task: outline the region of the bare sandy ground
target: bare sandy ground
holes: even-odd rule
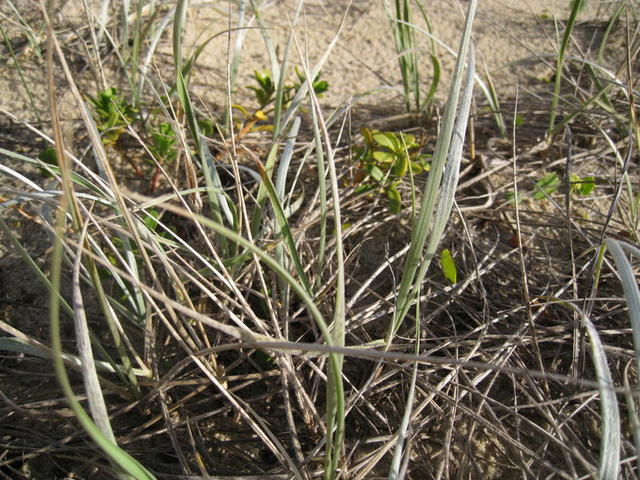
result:
[[[383,1],[363,0],[312,0],[305,3],[304,14],[295,29],[300,50],[309,57],[311,64],[319,60],[339,30],[344,16],[344,22],[338,41],[322,71],[331,88],[324,99],[334,106],[351,98],[367,94],[362,103],[380,105],[386,108],[401,108],[400,77],[391,27]],[[500,96],[513,96],[516,83],[526,87],[550,76],[552,59],[540,60],[540,55],[556,53],[562,33],[562,22],[568,18],[570,2],[566,0],[515,1],[499,0],[480,0],[474,28],[474,37],[480,74],[490,73]],[[457,50],[464,12],[468,6],[468,1],[450,0],[436,0],[424,2],[433,30],[433,36],[442,68],[442,79],[438,93],[441,99],[446,95],[449,76],[455,62],[453,51]],[[223,36],[207,47],[201,63],[210,72],[197,78],[206,88],[201,91],[205,97],[225,84],[224,63],[226,59],[227,39]],[[251,75],[254,69],[268,69],[268,60],[260,33],[254,30],[247,33],[242,55],[239,85],[252,84]],[[275,1],[264,13],[264,22],[272,28],[271,34],[283,44],[295,10],[296,0]],[[416,34],[423,60],[424,90],[428,89],[432,73],[428,55],[431,41],[422,18],[416,13],[413,21],[423,29]],[[210,9],[192,9],[193,24],[198,31],[222,29],[219,14]],[[583,25],[606,18],[612,7],[604,2],[592,1],[579,18]],[[298,64],[302,55],[294,49],[292,57]],[[582,48],[588,48],[589,38],[585,38]],[[244,93],[239,89],[237,93],[241,99]]]
[[[309,0],[304,3],[303,13],[295,28],[297,43],[291,52],[292,64],[300,64],[301,55],[308,55],[311,65],[318,61],[338,32],[343,19],[342,31],[321,73],[331,86],[324,100],[326,105],[336,106],[354,97],[364,96],[359,100],[364,104],[381,106],[384,114],[402,110],[399,72],[392,33],[383,0]],[[513,95],[516,83],[525,88],[549,75],[552,68],[539,59],[515,63],[521,60],[555,52],[562,32],[562,22],[568,17],[570,1],[566,0],[511,1],[505,0],[480,0],[474,28],[474,36],[480,73],[489,72],[501,97]],[[186,54],[190,45],[196,45],[216,34],[221,34],[208,44],[199,60],[193,82],[194,91],[207,103],[220,104],[224,101],[229,44],[233,47],[235,32],[230,39],[222,32],[238,23],[234,12],[229,26],[228,16],[229,8],[224,2],[215,3],[192,2],[189,12],[185,38]],[[433,0],[424,3],[432,25],[443,75],[438,93],[441,99],[446,95],[448,81],[455,59],[451,51],[457,49],[463,16],[469,2],[460,0]],[[251,102],[251,93],[246,87],[253,84],[251,76],[254,70],[269,70],[269,61],[262,36],[256,28],[247,32],[243,47],[235,98],[238,103]],[[34,120],[24,85],[3,46],[5,61],[0,62],[0,108],[19,113],[24,120]],[[275,44],[281,54],[298,0],[265,1],[261,13]],[[42,67],[33,56],[26,54],[19,57],[25,77],[38,108],[46,112],[46,96]],[[598,20],[605,20],[611,7],[607,1],[590,1],[579,19],[585,25]],[[59,15],[77,25],[86,24],[80,0],[68,0]],[[432,73],[428,54],[431,39],[422,31],[418,31],[417,37],[424,64],[423,79],[427,90]],[[161,48],[165,58],[157,64],[158,72],[170,80],[171,39],[168,34]],[[14,2],[25,17],[38,19],[37,1],[29,0]],[[14,30],[11,12],[5,5],[0,11],[5,15],[2,20],[8,31]],[[417,13],[414,22],[424,30],[426,24]],[[582,48],[588,48],[589,40],[587,32]],[[290,68],[290,78],[296,78]]]

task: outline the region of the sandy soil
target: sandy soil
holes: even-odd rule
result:
[[[385,114],[403,110],[397,61],[390,24],[382,1],[354,0],[347,11],[348,2],[344,0],[331,1],[314,0],[305,2],[304,14],[295,31],[302,52],[306,52],[312,64],[318,61],[339,29],[341,20],[346,17],[339,39],[321,73],[331,87],[325,98],[326,103],[334,107],[355,97],[364,105],[381,105]],[[550,62],[531,58],[555,52],[559,43],[558,22],[567,19],[570,3],[566,0],[549,0],[514,2],[502,0],[482,0],[479,4],[474,30],[480,76],[486,77],[485,70],[493,78],[499,97],[513,96],[516,83],[526,87],[549,78],[552,71]],[[449,76],[455,63],[454,52],[457,48],[467,2],[454,0],[434,0],[425,5],[432,24],[437,53],[442,67],[442,79],[438,92],[440,99],[446,96]],[[200,64],[202,68],[196,81],[203,87],[199,91],[205,100],[219,99],[225,85],[225,70],[227,39],[224,35],[207,46]],[[256,69],[268,69],[268,60],[260,33],[255,30],[248,32],[242,53],[238,85],[252,85],[251,73]],[[273,1],[272,6],[264,11],[264,21],[270,28],[277,45],[283,46],[296,4],[295,0]],[[226,18],[211,9],[197,8],[190,11],[195,32],[224,30]],[[596,21],[605,19],[610,8],[603,2],[589,2],[589,7],[581,14],[580,21],[585,31],[583,48],[587,48],[590,41],[588,26]],[[425,91],[429,88],[432,72],[428,55],[430,44],[424,20],[416,15],[415,23],[425,29],[417,37],[423,58]],[[236,91],[237,101],[245,101],[249,92],[240,88]],[[298,64],[301,55],[294,50],[293,61]]]
[[[302,16],[295,30],[300,49],[307,54],[312,65],[320,58],[337,32],[342,18],[346,15],[342,32],[321,73],[331,86],[325,97],[326,105],[336,106],[353,97],[364,96],[359,100],[366,105],[382,105],[386,112],[402,109],[399,73],[392,34],[383,1],[355,0],[349,3],[345,0],[310,0],[305,3]],[[489,72],[500,96],[511,96],[517,83],[525,87],[549,76],[551,69],[540,60],[523,62],[526,68],[513,62],[557,51],[559,21],[567,20],[569,0],[547,0],[515,2],[504,0],[481,0],[473,30],[480,73]],[[446,96],[448,81],[455,59],[451,51],[456,50],[467,2],[456,0],[434,0],[425,5],[432,24],[443,75],[439,90],[440,99]],[[227,36],[223,33],[210,42],[199,59],[197,73],[192,84],[203,101],[220,104],[226,84]],[[222,32],[229,26],[227,5],[212,9],[209,3],[193,2],[189,12],[185,43],[187,53],[189,44],[199,44],[209,37]],[[243,48],[235,99],[241,103],[251,101],[251,92],[244,87],[252,84],[252,71],[269,69],[269,62],[260,32],[256,29],[247,32]],[[0,99],[0,108],[20,113],[23,120],[35,119],[17,69],[5,61],[0,63],[0,86],[4,92]],[[264,23],[269,27],[276,47],[282,52],[297,0],[277,0],[268,2],[262,11]],[[19,58],[38,110],[46,111],[46,97],[41,68],[32,63],[35,59],[28,49],[20,50]],[[587,48],[590,40],[588,26],[595,21],[606,20],[609,8],[606,2],[592,1],[580,17],[585,33],[583,48]],[[69,0],[59,15],[77,26],[86,24],[80,0]],[[36,1],[25,0],[15,3],[26,18],[39,19]],[[173,75],[168,67],[171,57],[171,39],[166,38],[161,50],[165,55],[166,65],[157,65],[162,75]],[[430,39],[419,31],[417,37],[422,54],[426,54],[430,47]],[[423,76],[426,90],[431,79],[430,62],[425,55]],[[299,65],[300,54],[294,44],[291,59]],[[415,23],[424,27],[424,21],[416,15]],[[10,17],[11,11],[6,6],[0,11]],[[17,31],[14,25],[8,22],[7,31]],[[8,53],[3,45],[0,51],[9,60]]]

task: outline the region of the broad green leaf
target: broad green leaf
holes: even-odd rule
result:
[[[392,171],[393,174],[399,177],[403,177],[408,169],[409,161],[408,154],[404,153],[397,156],[397,158],[393,166]]]
[[[415,135],[411,134],[409,134],[401,133],[400,135],[404,142],[404,146],[406,146],[406,149],[409,150],[411,149],[419,146],[420,145],[416,142]]]
[[[593,176],[589,176],[581,178],[576,175],[572,175],[571,183],[572,185],[572,190],[573,190],[580,195],[583,196],[589,195],[594,190],[595,186],[595,179]]]
[[[451,284],[455,284],[457,281],[457,271],[455,263],[451,253],[448,249],[444,249],[441,254],[440,258],[442,271],[445,277]]]
[[[374,159],[375,160],[380,163],[391,163],[396,159],[396,155],[393,154],[386,151],[379,150],[375,150],[372,155]]]
[[[375,165],[367,165],[366,169],[370,176],[375,180],[379,182],[380,181],[384,178],[384,173],[380,168]]]
[[[389,208],[390,212],[396,214],[400,212],[402,204],[401,203],[401,196],[397,189],[393,186],[389,186],[386,190],[386,194],[389,201]]]
[[[410,167],[413,174],[416,175],[420,174],[424,170],[422,166],[418,163],[414,161],[411,161],[410,163]]]
[[[399,146],[399,142],[397,138],[392,132],[387,132],[373,131],[373,139],[378,146],[386,148],[392,151],[397,151]]]

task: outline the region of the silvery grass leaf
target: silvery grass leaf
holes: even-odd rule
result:
[[[472,0],[469,5],[455,69],[443,118],[441,130],[437,140],[430,171],[425,188],[419,214],[412,228],[411,242],[397,296],[396,305],[393,321],[386,339],[390,340],[400,327],[409,310],[416,292],[425,275],[448,220],[453,203],[458,179],[460,163],[472,93],[475,60],[470,43],[472,24],[478,0]],[[459,99],[463,77],[463,70],[468,53],[469,59],[462,100],[459,106]],[[428,237],[429,242],[426,253],[424,247]]]

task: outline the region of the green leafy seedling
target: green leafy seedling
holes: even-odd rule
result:
[[[444,249],[441,253],[440,260],[441,268],[444,275],[447,280],[452,284],[457,283],[457,270],[455,262],[451,253],[448,249]]]
[[[560,179],[556,173],[552,172],[537,180],[532,190],[528,192],[524,191],[519,191],[517,200],[519,204],[525,198],[531,196],[534,200],[539,201],[556,192],[561,183]],[[570,189],[571,193],[582,196],[586,196],[592,193],[596,186],[596,182],[594,176],[586,176],[582,178],[574,174],[571,177],[571,185]],[[507,193],[507,200],[512,203],[516,200],[514,190]]]
[[[400,213],[402,201],[398,187],[410,169],[413,176],[429,170],[429,156],[421,153],[422,146],[417,142],[414,135],[404,133],[386,132],[363,128],[362,132],[365,142],[364,146],[355,149],[360,164],[361,170],[356,180],[359,185],[356,190],[359,194],[377,189],[382,193],[385,193],[389,202],[389,210],[393,213]]]
[[[58,167],[57,154],[55,148],[51,147],[47,147],[38,155],[38,159],[47,165],[54,167]],[[48,178],[52,177],[52,175],[48,169],[44,167],[39,167],[39,171],[43,177]]]
[[[596,184],[595,178],[592,176],[588,176],[581,178],[577,175],[573,174],[571,178],[571,191],[581,196],[586,196],[592,193],[595,188]]]
[[[149,192],[152,193],[157,189],[160,181],[162,171],[161,167],[169,164],[176,159],[178,151],[176,147],[177,141],[175,131],[170,123],[161,122],[154,131],[151,132],[151,140],[149,149],[155,160],[159,163],[154,172],[150,181],[149,188]]]
[[[329,88],[329,83],[326,81],[321,79],[321,75],[319,72],[314,79],[312,83],[312,87],[316,96],[320,96],[326,92]],[[297,66],[295,70],[298,78],[298,82],[294,84],[291,88],[294,92],[294,93],[298,91],[306,80],[304,74],[299,71]]]
[[[149,147],[150,151],[158,162],[162,164],[169,164],[177,157],[176,142],[176,135],[171,124],[169,123],[163,122],[151,133],[152,141]]]
[[[254,92],[256,100],[259,106],[259,111],[263,110],[269,105],[275,101],[276,97],[276,86],[270,73],[265,71],[254,71],[254,79],[258,85],[247,87]],[[305,81],[304,75],[296,68],[297,82],[285,84],[283,95],[283,105],[287,105],[290,103]],[[319,73],[313,80],[312,87],[316,95],[320,96],[329,89],[329,83],[321,78]]]
[[[517,202],[519,203],[526,198],[532,198],[537,201],[542,200],[556,191],[560,184],[560,180],[558,176],[554,171],[537,180],[534,186],[531,190],[527,190],[519,189],[517,196]],[[516,200],[516,193],[512,190],[507,193],[507,199],[510,203],[514,203]]]
[[[274,101],[276,88],[270,73],[265,71],[264,72],[254,71],[254,80],[258,83],[258,87],[249,86],[248,88],[254,92],[260,110],[264,109],[269,104]]]
[[[545,198],[555,192],[558,188],[560,184],[560,180],[558,176],[555,172],[553,172],[546,175],[535,183],[535,190],[532,197],[536,200],[541,200]]]
[[[94,107],[96,123],[99,131],[102,135],[102,140],[105,145],[112,145],[116,143],[129,124],[133,122],[137,116],[138,110],[119,96],[116,89],[112,87],[98,93],[96,98],[91,97],[90,100]]]

